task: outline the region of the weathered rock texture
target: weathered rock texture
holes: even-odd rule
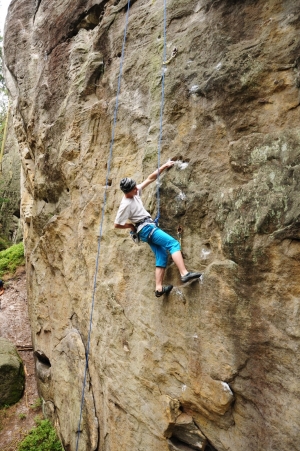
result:
[[[0,389],[0,407],[7,405],[15,404],[22,396],[24,390],[25,378],[23,364],[15,346],[7,339],[0,337],[0,382],[1,380]]]
[[[13,125],[12,115],[9,113],[8,118],[7,132],[3,157],[1,163],[0,186],[0,197],[5,201],[0,203],[0,235],[6,239],[14,243],[22,240],[22,224],[20,218],[20,177],[21,165],[19,149],[17,140],[15,136]]]
[[[299,53],[300,6],[293,0],[188,0],[169,0],[167,8],[167,58],[176,46],[179,54],[167,65],[161,162],[174,157],[188,164],[178,165],[163,176],[161,189],[161,226],[176,236],[178,224],[183,227],[183,250],[188,268],[204,269],[203,282],[181,287],[177,271],[171,263],[165,280],[177,286],[166,300],[153,297],[154,261],[148,245],[133,246],[126,232],[113,230],[113,222],[121,196],[118,186],[121,176],[132,176],[141,181],[156,167],[161,88],[163,0],[136,0],[131,7],[116,132],[105,214],[90,344],[90,354],[79,450],[140,451],[208,449],[239,451],[299,451],[300,386],[299,347],[300,265],[299,205],[300,163]],[[94,278],[95,263],[125,19],[126,1],[74,0],[13,0],[9,10],[5,36],[6,77],[13,104],[15,130],[20,148],[25,185],[22,194],[22,212],[25,223],[29,302],[40,389],[47,412],[56,424],[66,450],[75,450]],[[155,212],[154,186],[145,191],[145,206]]]

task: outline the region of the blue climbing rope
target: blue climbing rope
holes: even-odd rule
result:
[[[130,0],[128,0],[124,33],[122,51],[121,57],[117,91],[114,114],[110,147],[107,165],[106,181],[103,201],[102,212],[99,231],[97,252],[95,268],[93,290],[90,316],[88,337],[85,358],[85,367],[81,399],[80,414],[77,432],[76,451],[78,451],[79,440],[80,436],[80,429],[83,411],[85,390],[87,375],[89,360],[89,355],[92,325],[95,297],[97,282],[97,276],[100,258],[101,242],[107,195],[107,189],[109,185],[109,177],[112,158],[116,124],[120,91],[123,67],[125,48],[130,4]]]
[[[161,95],[160,121],[160,127],[158,145],[158,154],[157,169],[158,173],[157,178],[157,191],[156,195],[157,199],[157,215],[154,221],[157,226],[159,221],[160,215],[160,191],[159,170],[160,166],[161,146],[162,139],[163,121],[164,103],[165,91],[165,83],[166,61],[166,9],[167,3],[166,5],[166,0],[164,0],[164,10],[163,33],[164,44],[163,49],[163,58],[162,69],[161,82],[162,86]]]

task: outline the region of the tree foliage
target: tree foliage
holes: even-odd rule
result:
[[[37,426],[31,430],[24,440],[20,443],[18,447],[18,451],[63,451],[62,445],[57,437],[56,433],[49,420],[45,420],[37,419],[36,422]]]
[[[7,249],[0,251],[0,277],[8,273],[14,273],[17,268],[25,264],[24,253],[24,246],[22,242],[11,246]],[[0,244],[3,244],[1,239]]]

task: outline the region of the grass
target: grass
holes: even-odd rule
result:
[[[9,407],[8,405],[4,405],[0,410],[0,431],[3,429],[3,425],[2,424],[4,419],[8,416],[7,411],[7,410]]]
[[[23,243],[19,243],[12,246],[7,249],[0,252],[0,277],[7,273],[14,273],[17,268],[18,267],[25,264],[24,252],[24,248]]]
[[[29,407],[32,409],[36,409],[41,407],[42,405],[42,400],[41,398],[37,398],[34,403]]]
[[[14,414],[14,407],[16,406],[5,405],[0,408],[0,433],[5,426],[5,422],[6,423],[11,420],[11,419]],[[1,451],[6,451],[4,450],[6,449],[2,450],[2,448],[1,446]],[[1,437],[1,433],[0,435]]]
[[[51,424],[49,420],[37,418],[35,421],[37,426],[31,430],[18,446],[18,451],[64,451],[54,429]]]

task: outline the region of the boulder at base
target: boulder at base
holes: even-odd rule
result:
[[[24,390],[25,378],[23,364],[15,346],[9,341],[0,337],[0,407],[16,403],[22,396]]]

